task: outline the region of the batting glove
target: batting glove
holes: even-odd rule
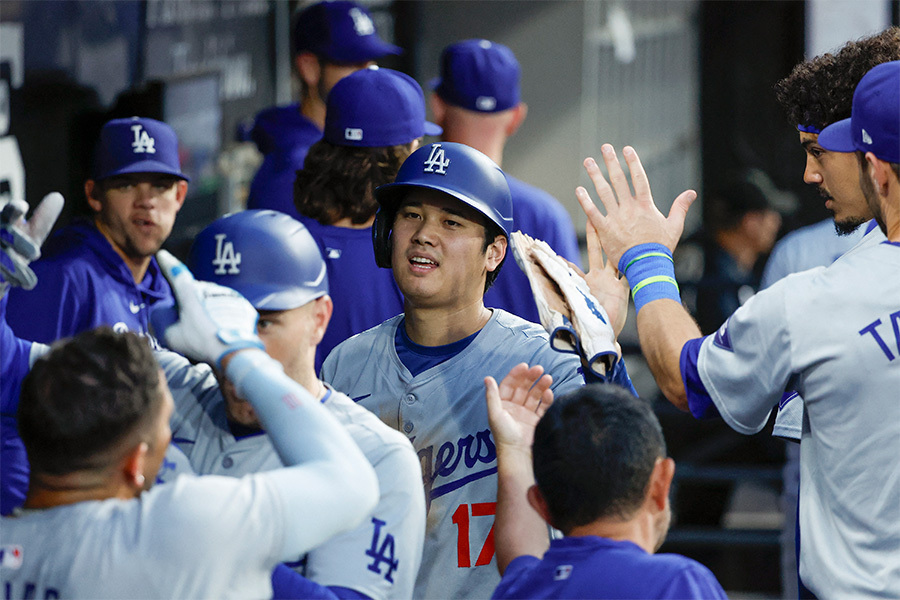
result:
[[[0,298],[4,295],[9,286],[21,287],[27,290],[33,289],[37,282],[37,277],[28,265],[32,261],[40,257],[40,247],[52,228],[62,209],[64,202],[63,196],[55,191],[44,197],[27,223],[24,218],[29,206],[24,200],[13,200],[6,204],[0,212],[0,251],[4,255],[0,260]]]
[[[167,303],[157,303],[151,309],[150,317],[154,335],[168,347],[192,359],[213,364],[220,369],[222,358],[235,351],[250,348],[265,349],[256,332],[258,314],[252,305],[236,291],[214,283],[197,281],[187,267],[167,251],[161,249],[156,256],[162,271],[172,287],[177,307]]]
[[[541,324],[549,334],[551,347],[560,352],[578,353],[578,339],[569,317],[569,310],[556,284],[536,261],[532,252],[535,240],[520,231],[511,233],[512,248],[515,260],[528,279],[536,303]]]

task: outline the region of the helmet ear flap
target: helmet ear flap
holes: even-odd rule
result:
[[[392,246],[390,237],[395,214],[397,210],[389,210],[382,206],[376,213],[375,220],[373,226],[373,240],[376,265],[382,268],[391,268],[392,264],[391,260]]]

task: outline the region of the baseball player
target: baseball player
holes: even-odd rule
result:
[[[454,43],[444,49],[441,56],[440,77],[432,82],[431,108],[436,122],[444,129],[442,140],[465,144],[479,150],[501,167],[506,142],[522,126],[527,114],[527,106],[520,98],[521,68],[513,52],[504,45],[484,39],[471,39]],[[580,254],[575,230],[567,210],[550,194],[505,173],[512,200],[514,216],[514,229],[546,242],[560,255],[576,264],[580,264]],[[539,314],[533,297],[529,292],[529,283],[520,269],[503,269],[484,298],[485,306],[500,308],[533,322],[538,322]]]
[[[496,529],[498,564],[508,563],[493,598],[727,598],[711,571],[693,560],[674,554],[654,554],[664,541],[671,519],[669,490],[676,465],[667,455],[662,431],[650,404],[615,386],[589,385],[554,401],[539,367],[529,370],[520,365],[498,384],[490,378],[486,383],[488,415],[497,450],[499,484]],[[565,534],[565,538],[552,540],[548,551],[543,540],[533,541],[523,534],[522,521],[541,518]]]
[[[169,126],[151,118],[112,119],[103,126],[95,153],[92,177],[85,182],[85,195],[94,215],[91,220],[78,221],[56,233],[43,248],[43,257],[32,266],[40,281],[32,291],[16,289],[10,293],[8,316],[10,325],[21,338],[47,343],[105,323],[118,331],[127,329],[148,336],[149,308],[158,300],[171,298],[170,287],[161,274],[154,257],[168,236],[187,193],[188,181],[180,167],[177,136]]]
[[[331,308],[326,267],[314,240],[300,223],[280,211],[249,210],[219,218],[196,236],[187,262],[197,278],[230,287],[245,296],[259,313],[258,333],[269,355],[283,365],[286,374],[316,398],[346,429],[375,470],[380,490],[377,506],[359,526],[317,547],[304,558],[302,572],[327,589],[315,592],[326,597],[353,598],[410,598],[421,558],[425,526],[425,507],[417,458],[409,441],[338,391],[320,382],[313,367],[316,346],[328,324]],[[171,421],[174,442],[184,451],[196,473],[237,477],[280,468],[284,465],[253,408],[235,388],[204,366],[194,366],[175,353],[161,353],[158,357],[173,394],[176,408]],[[283,594],[276,578],[276,598]],[[290,561],[299,562],[299,554]]]
[[[0,514],[7,515],[24,501],[28,480],[27,460],[15,419],[21,382],[34,362],[46,349],[44,345],[17,338],[7,324],[6,318],[7,292],[10,286],[32,288],[38,282],[28,263],[39,257],[41,244],[49,233],[64,204],[62,196],[52,192],[42,200],[27,223],[23,219],[29,205],[21,200],[12,200],[0,211],[0,374],[0,466]]]
[[[852,251],[827,268],[814,269],[790,276],[752,297],[714,335],[703,338],[679,302],[669,256],[682,230],[684,216],[696,193],[689,191],[676,198],[668,219],[656,211],[642,166],[633,148],[624,148],[636,194],[633,198],[612,146],[604,145],[603,154],[613,187],[606,182],[593,158],[584,163],[609,214],[604,217],[582,187],[576,193],[611,259],[616,260],[632,288],[638,312],[638,330],[649,365],[668,400],[698,416],[716,411],[737,431],[750,434],[760,430],[785,389],[794,389],[803,397],[806,411],[801,438],[800,515],[801,526],[800,573],[804,584],[819,597],[900,596],[900,503],[900,464],[896,459],[900,434],[900,409],[896,391],[900,385],[900,342],[889,323],[898,319],[896,298],[900,297],[900,223],[896,207],[900,197],[896,163],[900,162],[900,61],[876,66],[861,81],[855,93],[851,121],[832,125],[834,134],[826,144],[825,128],[818,141],[828,150],[864,150],[866,162],[859,176],[864,189],[872,184],[876,191],[866,194],[870,208],[889,241]],[[853,146],[840,142],[847,129],[852,133]]]
[[[416,81],[405,74],[385,68],[371,67],[348,75],[335,85],[328,97],[324,137],[311,147],[303,169],[297,172],[294,201],[302,222],[316,241],[325,258],[334,309],[329,326],[317,350],[316,363],[317,373],[328,353],[338,344],[348,338],[402,312],[403,298],[389,271],[379,269],[375,263],[372,244],[372,225],[378,205],[374,197],[374,188],[393,181],[403,161],[419,146],[424,135],[438,135],[442,130],[426,120],[424,94]]]
[[[372,65],[381,57],[403,53],[399,47],[384,42],[377,34],[371,15],[365,7],[354,2],[339,0],[318,2],[297,13],[292,30],[292,62],[301,83],[301,98],[299,103],[269,108],[258,113],[250,136],[265,157],[250,186],[247,207],[251,209],[275,209],[299,218],[293,200],[295,172],[303,166],[306,155],[311,146],[321,138],[326,116],[326,101],[332,87],[345,76]]]
[[[508,186],[501,170],[483,154],[464,145],[446,142],[421,147],[404,162],[395,182],[375,190],[380,207],[374,223],[375,256],[379,266],[390,267],[404,298],[404,313],[342,343],[325,360],[321,377],[411,439],[420,460],[428,513],[423,559],[413,597],[432,598],[488,597],[499,582],[494,553],[493,518],[496,501],[496,452],[487,421],[482,382],[487,375],[502,379],[517,363],[540,364],[553,378],[553,390],[564,392],[583,385],[578,356],[554,351],[548,343],[548,334],[540,327],[504,311],[484,307],[483,296],[506,257],[512,212]],[[631,386],[623,362],[619,361],[610,379]]]
[[[829,204],[834,218],[793,231],[776,244],[762,274],[762,288],[768,287],[789,274],[828,265],[855,246],[866,236],[866,245],[880,243],[884,236],[873,219],[857,181],[856,163],[849,154],[830,152],[817,143],[819,132],[826,126],[850,116],[853,92],[862,76],[875,65],[900,59],[900,28],[892,27],[880,33],[847,43],[837,52],[824,54],[799,64],[775,86],[776,98],[785,110],[791,123],[797,127],[807,158],[804,180],[816,186]],[[797,520],[799,481],[799,447],[791,444],[786,447],[786,458],[782,496],[785,513],[782,540],[782,582],[786,598],[798,595],[797,554],[799,547]],[[799,442],[802,426],[802,398],[794,393],[781,400],[773,434]],[[852,230],[855,224],[866,223]]]
[[[379,488],[373,471],[343,427],[301,386],[286,376],[278,363],[266,355],[255,332],[257,312],[236,292],[212,284],[198,284],[184,266],[170,255],[159,257],[172,283],[181,316],[168,312],[153,315],[168,346],[220,367],[241,395],[249,399],[288,468],[238,479],[217,477],[184,477],[148,491],[169,443],[172,398],[145,339],[131,332],[117,333],[106,327],[85,332],[56,346],[36,363],[23,383],[18,416],[32,471],[25,511],[2,519],[3,540],[0,549],[0,577],[8,597],[75,598],[122,597],[171,598],[202,597],[271,597],[271,568],[358,524],[375,505]]]

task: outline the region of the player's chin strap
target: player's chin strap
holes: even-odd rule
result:
[[[551,335],[551,346],[559,350],[560,331],[564,330],[566,339],[572,339],[574,350],[567,350],[577,352],[594,375],[604,379],[611,371],[619,357],[619,348],[608,316],[602,305],[593,297],[585,280],[577,273],[542,240],[535,240],[520,232],[512,233],[514,256],[528,278],[538,306],[542,324]]]
[[[38,279],[28,264],[40,257],[40,247],[59,215],[64,204],[64,200],[61,194],[54,192],[46,195],[27,224],[23,219],[28,209],[28,204],[21,199],[12,200],[0,209],[0,251],[3,255],[0,259],[0,276],[3,280],[0,284],[0,297],[9,285],[23,288],[27,290],[34,289]]]

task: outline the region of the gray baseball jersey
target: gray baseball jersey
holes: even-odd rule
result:
[[[350,588],[377,600],[389,598],[411,598],[421,559],[425,525],[425,506],[416,454],[405,436],[389,428],[367,410],[351,401],[347,396],[333,390],[323,404],[345,428],[375,469],[379,481],[380,497],[375,511],[357,528],[332,538],[307,554],[303,575],[322,585]],[[272,470],[283,466],[268,436],[263,434],[236,439],[227,425],[224,399],[212,370],[206,365],[192,365],[180,355],[159,351],[157,358],[166,375],[175,403],[175,411],[172,418],[173,442],[187,455],[194,470],[199,474],[213,474],[240,477],[250,473]]]
[[[272,596],[271,571],[281,559],[286,513],[292,510],[263,474],[243,480],[220,477],[183,477],[144,493],[140,499],[81,502],[43,510],[18,512],[17,516],[2,518],[2,545],[0,549],[0,575],[8,598],[263,598]]]
[[[828,266],[842,255],[849,255],[857,251],[877,245],[887,239],[878,226],[863,235],[865,227],[861,227],[851,236],[838,237],[834,230],[833,221],[829,220],[812,226],[808,231],[804,228],[787,236],[776,246],[763,274],[762,287],[768,287],[789,274],[800,272],[819,266]],[[804,408],[802,398],[798,393],[779,402],[772,435],[796,441],[801,439]]]
[[[577,356],[551,350],[546,333],[541,327],[495,308],[489,322],[468,346],[456,356],[413,377],[397,356],[394,339],[402,314],[351,338],[334,349],[323,364],[322,377],[377,415],[383,422],[407,434],[417,451],[421,466],[428,513],[423,561],[413,596],[417,598],[489,598],[500,580],[494,556],[493,525],[497,495],[496,452],[488,424],[483,379],[489,374],[499,381],[518,363],[541,364],[554,378],[553,391],[558,395],[584,385]]]
[[[800,573],[804,582],[819,598],[900,597],[900,352],[900,244],[885,242],[850,252],[828,268],[820,268],[789,276],[756,295],[736,312],[716,335],[707,337],[701,344],[695,368],[713,403],[730,426],[743,433],[753,433],[762,428],[773,405],[777,404],[784,388],[797,390],[804,400],[806,411],[802,424],[800,516],[802,536]]]

